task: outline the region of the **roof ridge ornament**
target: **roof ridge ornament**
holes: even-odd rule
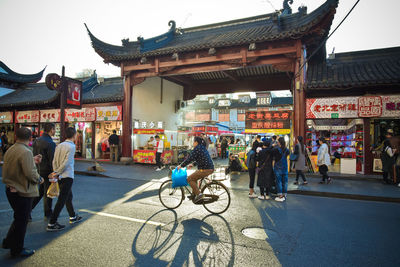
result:
[[[290,6],[289,7],[289,3],[291,5],[293,4],[293,0],[284,0],[283,3],[283,10],[281,16],[288,15],[292,14],[292,10]]]
[[[152,38],[146,39],[140,36],[136,38],[140,46],[140,53],[142,53],[158,49],[164,47],[174,39],[175,34],[179,33],[179,30],[177,33],[176,28],[176,23],[174,20],[170,20],[167,24],[171,27],[170,28],[168,32]],[[128,46],[129,44],[129,39],[124,39],[122,40],[123,46]]]

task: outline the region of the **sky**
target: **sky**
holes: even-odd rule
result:
[[[55,72],[60,74],[62,65],[66,66],[66,76],[74,77],[84,69],[96,69],[99,76],[112,77],[120,76],[120,69],[110,64],[105,64],[100,56],[92,48],[84,23],[86,23],[93,34],[102,41],[121,46],[121,39],[128,38],[135,41],[138,36],[148,38],[161,34],[169,30],[168,21],[175,20],[178,27],[190,27],[270,13],[282,8],[283,0],[204,0],[200,1],[188,0],[69,0],[0,0],[0,60],[16,72],[26,74],[37,73],[47,66],[44,76],[49,73]],[[335,53],[343,52],[400,46],[399,15],[400,0],[361,0],[353,12],[326,44],[329,54],[335,46]],[[337,26],[357,0],[340,0],[331,31]],[[294,13],[300,5],[307,5],[309,14],[326,0],[294,0],[292,7]]]

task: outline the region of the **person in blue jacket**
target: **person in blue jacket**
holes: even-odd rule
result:
[[[187,159],[177,167],[179,169],[188,165],[194,162],[198,163],[197,164],[198,170],[189,176],[187,180],[192,189],[193,193],[195,196],[193,203],[200,203],[203,199],[203,194],[201,194],[197,184],[197,181],[205,177],[206,177],[214,172],[214,165],[212,160],[206,147],[204,140],[200,137],[195,137],[193,145],[194,148],[188,159]]]

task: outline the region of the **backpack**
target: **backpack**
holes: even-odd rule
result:
[[[256,161],[255,159],[256,153],[252,150],[247,153],[247,160],[246,165],[248,169],[255,169],[256,167]]]

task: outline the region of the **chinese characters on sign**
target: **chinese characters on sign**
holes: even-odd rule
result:
[[[354,118],[358,117],[358,97],[341,97],[339,98],[329,98],[307,99],[306,102],[306,118]]]
[[[39,110],[35,110],[37,111],[17,111],[15,116],[16,120],[15,118],[16,123],[32,123],[39,122],[40,119]]]
[[[193,126],[192,128],[194,132],[205,132],[205,126]]]
[[[100,107],[96,108],[96,120],[99,121],[117,121],[122,120],[122,106],[111,106],[107,107]]]
[[[290,125],[291,111],[247,111],[246,114],[246,118],[245,122],[246,126],[246,129],[290,129]]]
[[[60,122],[60,110],[58,109],[52,109],[50,110],[41,110],[40,113],[40,122]]]
[[[82,122],[86,122],[95,121],[96,117],[94,116],[96,115],[95,108],[84,108],[80,109],[66,109],[65,112],[65,121],[69,122],[73,122],[77,121]]]
[[[0,123],[13,123],[13,113],[11,112],[0,112]]]
[[[400,117],[400,95],[396,96],[382,96],[382,103],[383,107],[382,112],[382,117]]]
[[[368,96],[366,97],[359,97],[358,100],[358,113],[359,117],[380,117],[382,113],[382,98],[379,96]]]
[[[218,132],[218,127],[211,126],[207,126],[207,132]]]

